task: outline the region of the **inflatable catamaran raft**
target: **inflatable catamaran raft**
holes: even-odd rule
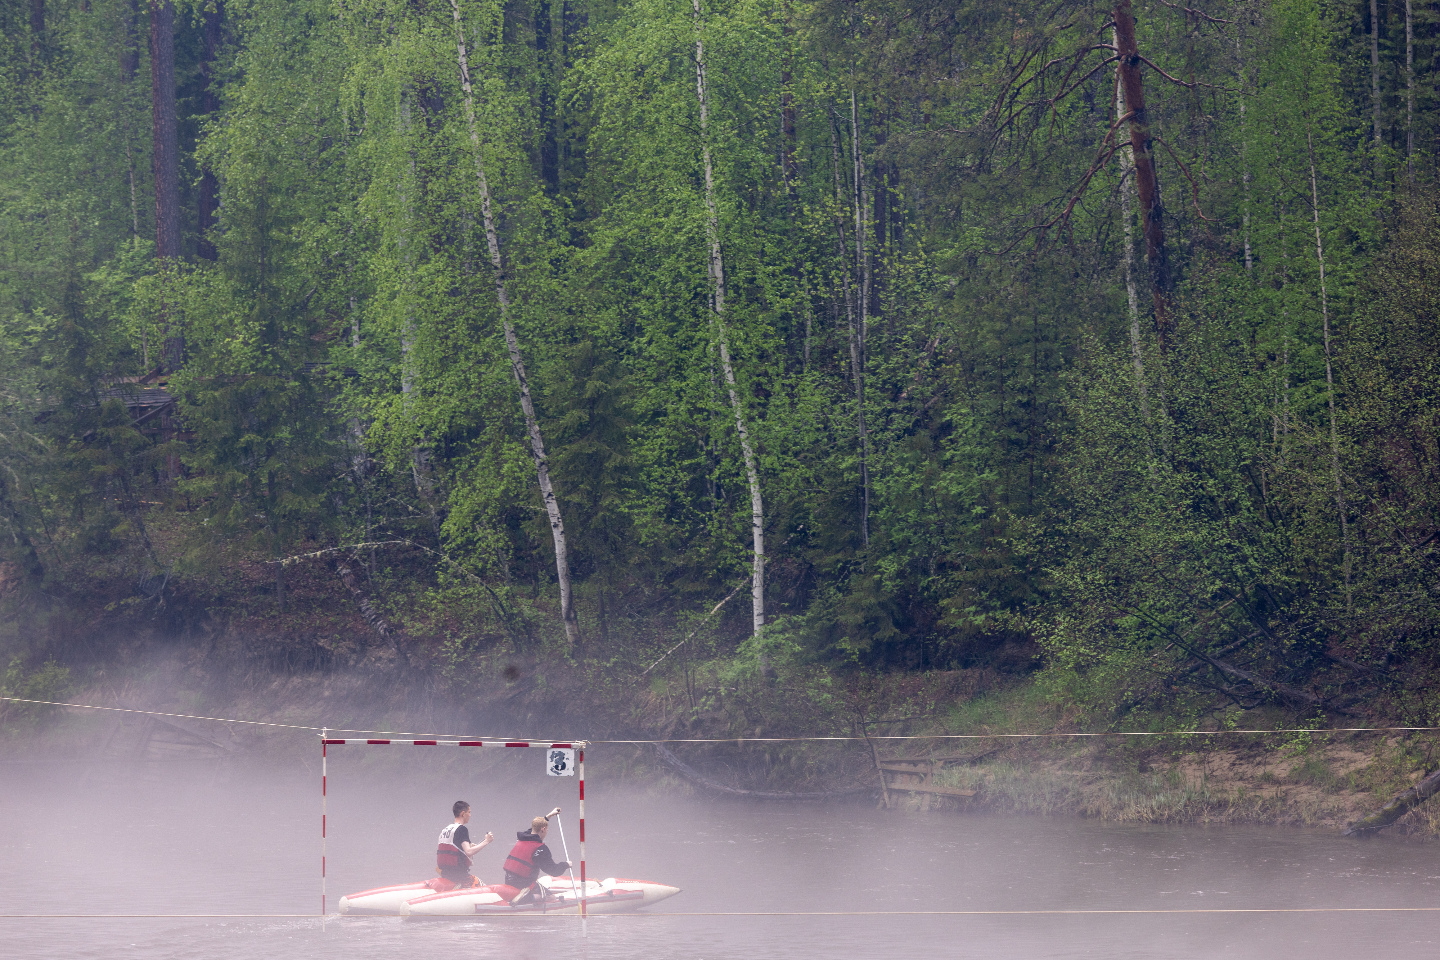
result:
[[[442,879],[378,888],[348,895],[339,900],[339,913],[346,915],[382,915],[418,918],[440,917],[510,916],[540,914],[579,914],[582,890],[580,880],[567,876],[547,877],[538,880],[536,892],[522,902],[512,905],[522,891],[504,884],[458,888]],[[583,889],[586,914],[603,914],[633,911],[676,895],[681,890],[673,886],[641,880],[609,878],[602,881],[588,880]]]

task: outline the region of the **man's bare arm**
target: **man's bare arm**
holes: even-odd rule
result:
[[[493,841],[493,833],[487,833],[478,845],[465,840],[463,844],[463,850],[466,855],[472,855],[482,849]]]

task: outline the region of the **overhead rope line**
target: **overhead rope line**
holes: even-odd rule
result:
[[[142,715],[240,724],[307,731],[322,732],[368,734],[380,734],[397,738],[402,737],[488,740],[500,743],[506,740],[515,741],[526,739],[517,737],[507,738],[452,734],[435,734],[355,729],[280,723],[274,722],[207,716],[65,702],[45,701],[4,696],[0,696],[0,701],[40,705],[86,709]],[[527,738],[538,741],[544,738]]]
[[[1269,729],[1243,728],[1208,730],[996,733],[883,735],[818,735],[781,737],[598,739],[587,740],[590,745],[606,744],[621,745],[824,742],[854,742],[884,740],[981,740],[1008,739],[1067,739],[1133,737],[1199,737],[1244,735],[1433,732],[1440,730],[1438,726],[1377,726],[1338,728],[1279,728]],[[396,738],[403,737],[487,740],[498,743],[526,739],[538,742],[545,738],[503,737],[405,732],[327,727],[198,715],[0,696],[0,701],[239,724],[307,731],[383,735]]]
[[[742,911],[634,912],[604,915],[605,919],[628,918],[660,919],[679,917],[796,917],[979,916],[1151,915],[1264,914],[1389,913],[1440,913],[1440,906],[1429,907],[1290,907],[1178,908],[1077,908],[1031,909],[822,911]],[[285,913],[235,914],[0,914],[0,919],[260,919],[285,918],[329,921],[339,919],[361,920],[402,916],[398,914],[369,914],[358,917],[330,914],[325,915]],[[558,920],[578,919],[578,915],[550,914],[534,914],[529,916]]]

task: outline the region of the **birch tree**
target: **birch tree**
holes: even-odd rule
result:
[[[1124,263],[1124,276],[1129,317],[1129,336],[1137,386],[1142,406],[1142,413],[1148,417],[1148,411],[1143,409],[1147,403],[1147,394],[1140,326],[1139,308],[1135,276],[1136,269],[1134,248],[1132,203],[1134,191],[1135,168],[1132,150],[1128,145],[1122,144],[1119,151],[1121,176],[1120,191],[1120,206],[1123,229]],[[1116,119],[1129,115],[1123,84],[1117,66],[1114,95]],[[1117,30],[1112,27],[1112,40],[1118,48]]]
[[[1348,511],[1341,472],[1331,337],[1329,300],[1326,279],[1326,263],[1321,227],[1320,202],[1316,169],[1313,132],[1308,127],[1307,117],[1306,143],[1309,162],[1309,176],[1316,257],[1318,271],[1327,403],[1329,419],[1331,469],[1344,554],[1343,569],[1346,590],[1347,608],[1352,605],[1351,588],[1352,563]]]
[[[519,393],[528,442],[552,536],[561,602],[561,612],[568,642],[578,646],[581,640],[571,584],[568,548],[561,510],[552,485],[543,438],[531,396],[530,384],[514,327],[510,315],[510,298],[506,283],[506,274],[485,166],[482,146],[476,122],[475,106],[461,12],[458,0],[450,0],[455,30],[457,63],[463,96],[464,111],[479,195],[486,246],[493,275],[504,337],[512,371]]]
[[[706,216],[706,235],[709,247],[708,266],[717,343],[725,384],[743,457],[751,505],[752,572],[752,629],[757,635],[765,624],[765,552],[764,507],[756,458],[751,444],[731,358],[725,311],[726,287],[719,218],[715,195],[715,182],[709,124],[710,107],[706,77],[704,30],[700,0],[692,0],[695,37],[695,70]]]
[[[1344,481],[1334,330],[1337,269],[1341,284],[1350,283],[1343,244],[1337,256],[1332,225],[1337,217],[1352,220],[1361,215],[1363,191],[1345,167],[1344,150],[1338,146],[1345,113],[1339,101],[1337,72],[1327,53],[1327,42],[1317,6],[1308,0],[1282,0],[1271,9],[1271,47],[1260,70],[1262,104],[1272,129],[1256,135],[1249,149],[1258,152],[1260,176],[1280,215],[1263,232],[1265,246],[1274,253],[1272,270],[1280,288],[1282,328],[1280,332],[1286,398],[1284,424],[1288,428],[1290,383],[1293,372],[1307,388],[1324,397],[1324,468],[1328,481],[1331,521],[1339,535],[1340,574],[1347,608],[1352,605],[1353,549],[1349,504]],[[1307,374],[1292,366],[1290,351],[1292,309],[1313,318],[1309,342],[1318,348],[1318,368]],[[1314,251],[1313,268],[1306,269],[1301,259],[1286,254],[1290,242],[1307,243]],[[1307,236],[1288,237],[1286,209],[1294,207]],[[1307,338],[1302,329],[1295,336],[1303,349]]]

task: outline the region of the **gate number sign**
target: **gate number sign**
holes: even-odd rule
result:
[[[574,749],[551,748],[546,751],[546,773],[551,776],[574,776],[575,770]]]

